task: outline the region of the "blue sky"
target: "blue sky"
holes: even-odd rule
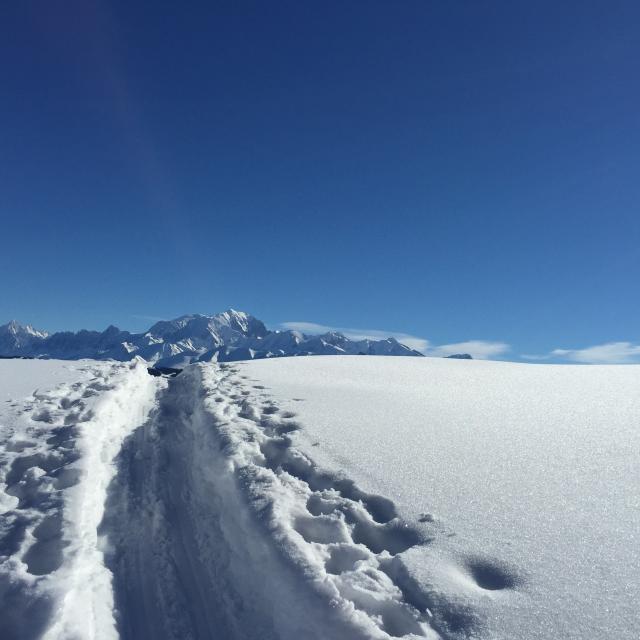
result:
[[[638,2],[409,2],[154,2],[73,0],[65,3],[36,2],[4,3],[1,8],[0,193],[0,322],[14,318],[51,330],[106,327],[110,322],[131,330],[144,330],[153,319],[235,307],[252,313],[272,326],[304,322],[362,332],[395,332],[428,341],[427,351],[471,341],[488,357],[589,361],[640,361],[640,302],[636,291],[640,269],[640,39]]]

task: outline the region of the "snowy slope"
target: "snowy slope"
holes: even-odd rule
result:
[[[476,361],[321,358],[242,364],[242,372],[261,382],[283,410],[295,410],[304,428],[294,440],[296,446],[330,470],[344,472],[364,489],[390,497],[410,523],[432,540],[428,545],[418,545],[401,556],[408,575],[418,583],[427,603],[431,597],[457,603],[468,612],[468,628],[484,629],[483,638],[640,638],[640,544],[640,367],[527,365]]]
[[[638,638],[639,565],[638,462],[640,455],[640,369],[633,367],[575,367],[406,358],[315,357],[221,364],[194,364],[172,379],[150,377],[142,363],[0,361],[5,400],[0,409],[0,608],[3,639],[223,639],[228,640],[477,639]],[[26,377],[40,388],[25,397]]]
[[[306,335],[297,331],[269,331],[261,321],[245,312],[230,310],[212,316],[200,315],[186,315],[174,320],[157,322],[145,333],[135,334],[110,326],[104,331],[59,332],[50,335],[13,321],[0,327],[0,356],[72,359],[90,358],[104,360],[109,359],[127,361],[139,356],[160,366],[179,367],[198,361],[232,361],[300,355],[337,355],[348,354],[421,356],[422,354],[390,338],[382,340],[352,340],[334,331],[319,336]]]

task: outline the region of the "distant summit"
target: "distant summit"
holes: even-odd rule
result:
[[[464,359],[469,360],[473,359],[471,354],[465,353],[456,353],[458,354],[453,354],[446,356],[446,358],[459,359]]]
[[[35,330],[31,325],[22,325],[14,319],[7,324],[0,326],[0,355],[23,355],[18,353],[20,350],[28,350],[34,345],[48,337],[47,332]]]
[[[173,320],[156,322],[147,332],[134,334],[111,325],[103,332],[82,330],[77,332],[58,332],[50,335],[14,321],[0,327],[0,356],[69,359],[111,359],[123,361],[130,360],[137,356],[163,367],[179,367],[197,361],[232,361],[303,355],[370,355],[423,356],[420,352],[411,349],[391,337],[383,340],[352,340],[337,332],[329,332],[322,335],[309,335],[293,330],[271,331],[258,319],[244,312],[230,309],[212,316],[195,314],[182,316]]]

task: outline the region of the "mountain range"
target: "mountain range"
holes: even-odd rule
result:
[[[331,331],[321,335],[310,335],[294,330],[271,331],[258,319],[246,313],[231,309],[211,316],[198,314],[182,316],[173,320],[157,322],[145,333],[133,333],[110,326],[104,331],[88,331],[47,333],[13,321],[0,327],[0,356],[69,359],[130,360],[137,356],[163,367],[180,367],[196,361],[231,361],[302,355],[372,355],[423,356],[423,354],[402,344],[392,337],[380,340],[353,340],[338,332]]]

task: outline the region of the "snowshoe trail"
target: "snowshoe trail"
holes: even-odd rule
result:
[[[86,379],[33,397],[12,410],[23,413],[5,444],[2,465],[5,510],[0,547],[0,607],[4,638],[76,638],[156,640],[170,639],[351,640],[402,638],[458,639],[472,636],[474,617],[420,587],[405,569],[401,554],[430,543],[425,530],[404,522],[392,500],[362,491],[352,480],[323,470],[294,446],[294,434],[300,427],[293,412],[281,410],[269,396],[269,390],[243,376],[239,365],[192,365],[173,378],[148,375],[144,363],[91,365],[84,370]],[[475,572],[492,588],[501,588],[488,569],[479,565]]]

